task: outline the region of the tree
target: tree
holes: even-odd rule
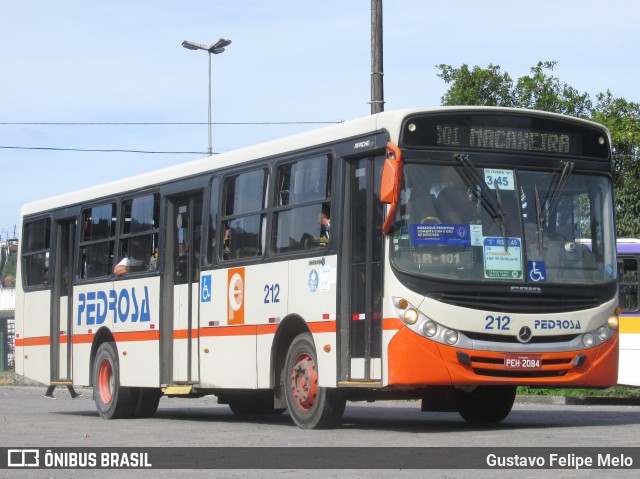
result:
[[[552,71],[558,63],[553,61],[539,62],[536,66],[531,68],[531,75],[518,78],[515,95],[518,107],[554,112],[588,119],[592,106],[592,104],[587,93],[582,94],[555,76],[547,74],[545,70]]]
[[[544,110],[593,120],[608,127],[612,135],[613,159],[613,181],[616,194],[617,234],[621,237],[640,237],[640,105],[620,98],[614,98],[610,91],[598,94],[595,108],[589,95],[578,91],[552,74],[558,62],[544,61],[531,68],[530,75],[522,76],[514,83],[509,74],[502,72],[500,66],[491,64],[485,69],[476,66],[471,69],[464,63],[459,69],[443,64],[436,66],[441,71],[437,75],[451,86],[441,99],[444,106],[464,105],[504,106]]]
[[[437,75],[447,83],[452,83],[451,87],[442,98],[442,105],[467,105],[515,107],[513,82],[509,74],[502,74],[499,66],[491,65],[486,69],[475,66],[471,72],[466,64],[462,65],[459,69],[455,69],[450,66],[442,64],[436,67],[442,71]]]
[[[614,98],[610,91],[598,95],[597,104],[592,116],[593,120],[607,126],[611,132],[614,157],[613,167],[614,171],[614,188],[616,196],[617,221],[616,230],[619,237],[639,237],[640,231],[640,105],[621,98]]]

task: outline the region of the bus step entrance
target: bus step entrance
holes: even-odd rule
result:
[[[179,384],[177,385],[167,385],[163,390],[165,396],[179,396],[190,395],[193,390],[193,385],[187,384]]]

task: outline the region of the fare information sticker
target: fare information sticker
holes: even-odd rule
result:
[[[493,189],[497,186],[501,190],[515,190],[515,187],[513,170],[494,169],[484,168],[484,176],[485,182],[489,188]]]
[[[411,237],[413,245],[461,245],[466,246],[471,244],[469,224],[411,224]]]
[[[507,238],[507,246],[505,249],[505,242],[503,238],[499,237],[484,237],[484,262],[485,278],[492,279],[522,279],[521,242],[520,238]]]

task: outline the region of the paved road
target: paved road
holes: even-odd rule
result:
[[[100,418],[95,410],[90,389],[81,397],[72,401],[64,388],[56,393],[57,400],[43,399],[43,387],[0,387],[0,447],[113,447],[170,446],[209,447],[272,446],[282,448],[297,446],[372,447],[391,446],[404,447],[579,447],[597,446],[616,448],[640,446],[640,406],[596,406],[517,403],[509,417],[502,424],[488,428],[480,428],[468,425],[455,413],[422,413],[417,402],[348,403],[343,425],[332,430],[306,431],[295,427],[287,415],[246,420],[235,417],[226,406],[218,405],[215,397],[192,399],[162,398],[157,415],[150,419],[105,421]],[[244,477],[251,473],[256,477],[346,477],[347,472],[338,470],[320,471],[301,470],[239,471],[188,471],[189,477]],[[432,470],[428,471],[365,470],[357,472],[356,477],[468,477],[472,471]],[[113,477],[115,471],[29,471],[35,477]],[[474,477],[512,477],[515,472],[521,477],[548,477],[552,470],[506,471],[482,470],[473,473]],[[615,472],[615,477],[636,477],[637,471],[563,471],[557,477],[607,477]],[[163,471],[117,471],[120,477],[157,477]],[[27,477],[19,472],[0,470],[0,477]]]

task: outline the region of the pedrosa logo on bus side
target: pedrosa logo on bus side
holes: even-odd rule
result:
[[[106,291],[102,290],[78,294],[78,300],[77,325],[102,325],[109,317],[113,323],[122,322],[147,322],[151,321],[148,288],[144,286],[142,293],[134,287],[129,289],[125,288],[118,290],[113,289]]]

